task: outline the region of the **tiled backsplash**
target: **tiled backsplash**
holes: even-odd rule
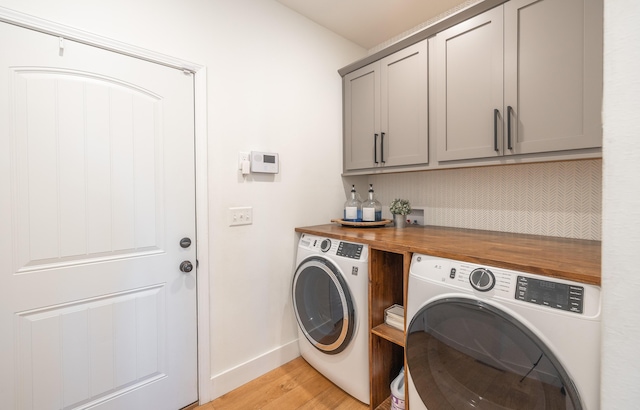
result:
[[[601,239],[602,191],[602,160],[587,160],[454,169],[368,176],[367,183],[373,183],[377,198],[388,216],[388,206],[391,200],[399,197],[409,199],[413,206],[425,206],[425,224],[455,227],[597,240]],[[366,190],[361,190],[361,195],[366,198]]]

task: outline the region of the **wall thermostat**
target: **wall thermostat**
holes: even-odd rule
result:
[[[261,152],[255,151],[251,151],[251,172],[262,173],[274,173],[274,174],[279,172],[279,158],[277,153]]]

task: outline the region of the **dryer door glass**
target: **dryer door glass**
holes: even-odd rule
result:
[[[449,298],[433,302],[422,308],[412,319],[407,332],[406,346],[407,364],[412,382],[425,405],[429,409],[469,409],[473,408],[490,409],[582,409],[576,388],[566,372],[552,352],[532,331],[506,312],[477,300],[462,298]]]
[[[296,316],[298,323],[308,340],[318,349],[326,353],[333,354],[339,353],[346,348],[352,338],[355,324],[355,310],[350,292],[347,285],[338,269],[328,260],[318,257],[311,257],[303,261],[299,266],[294,275],[293,288],[293,299]]]

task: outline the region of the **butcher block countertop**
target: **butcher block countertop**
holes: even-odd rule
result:
[[[312,226],[295,228],[296,232],[312,234],[370,245],[374,249],[398,253],[421,253],[446,258],[570,280],[588,284],[601,285],[601,241],[594,241],[478,230],[429,226],[409,226],[403,229],[392,227],[345,227],[335,224]]]

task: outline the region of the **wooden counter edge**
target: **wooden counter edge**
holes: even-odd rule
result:
[[[431,247],[424,244],[390,240],[380,240],[376,238],[384,235],[383,231],[377,231],[373,228],[350,228],[332,224],[294,228],[296,232],[316,235],[335,239],[367,244],[373,249],[397,253],[420,253],[438,257],[485,265],[561,279],[599,286],[601,285],[601,276],[600,263],[591,263],[583,270],[574,269],[570,260],[563,264],[555,264],[572,267],[566,268],[552,266],[548,264],[532,262],[527,264],[515,261],[506,257],[497,258],[483,255],[448,249],[438,246]],[[489,231],[483,231],[459,228],[434,227],[450,232],[453,238],[457,234],[487,235],[492,236],[504,234],[513,237],[529,240],[535,240],[539,239],[541,243],[567,241],[589,244],[589,251],[597,251],[597,255],[593,258],[600,261],[599,247],[595,248],[599,241],[577,240],[566,238],[546,237],[542,236]],[[420,229],[420,227],[411,227],[410,229]],[[387,233],[391,231],[387,227]],[[377,232],[382,232],[380,236]]]

